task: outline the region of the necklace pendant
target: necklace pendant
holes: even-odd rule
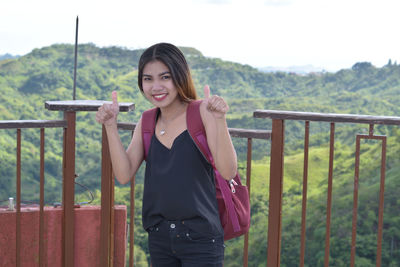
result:
[[[165,134],[165,130],[160,130],[160,134],[161,136]]]

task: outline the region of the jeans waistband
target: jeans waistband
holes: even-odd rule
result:
[[[169,230],[173,230],[177,229],[186,228],[185,224],[185,220],[162,220],[162,221],[153,226],[148,228],[147,231],[157,231],[164,230],[162,231]]]

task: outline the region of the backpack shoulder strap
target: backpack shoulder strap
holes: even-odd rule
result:
[[[187,122],[187,128],[190,135],[203,155],[210,163],[210,164],[214,165],[211,152],[208,146],[206,132],[202,120],[200,112],[200,106],[203,100],[197,100],[190,102],[187,108],[186,120]]]
[[[153,136],[155,128],[157,113],[158,115],[158,108],[153,108],[143,112],[142,117],[141,126],[142,138],[143,142],[144,156],[145,160],[146,160],[148,153],[152,136]]]
[[[231,194],[234,193],[231,189],[229,185],[233,185],[224,179],[216,168],[213,159],[212,155],[207,142],[207,138],[204,126],[201,117],[200,110],[200,106],[203,100],[197,100],[189,103],[187,110],[187,128],[190,135],[197,146],[204,156],[209,162],[213,167],[215,175],[215,179],[217,191],[217,195],[219,190],[227,210],[235,232],[239,231],[240,227],[237,215],[235,209]]]

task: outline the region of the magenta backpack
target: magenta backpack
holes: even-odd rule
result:
[[[187,109],[187,119],[186,117],[188,131],[193,140],[200,151],[213,167],[215,174],[216,197],[218,204],[220,220],[224,231],[224,240],[228,240],[242,235],[248,232],[250,225],[250,205],[247,187],[242,185],[238,174],[230,181],[226,180],[221,176],[216,168],[210,151],[207,142],[205,130],[200,113],[200,108],[201,100],[190,102]],[[158,111],[157,107],[144,112],[142,116],[142,135],[144,150],[145,159],[150,146],[151,139],[154,133],[156,118]]]

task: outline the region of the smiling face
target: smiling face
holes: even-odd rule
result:
[[[154,60],[147,63],[144,68],[142,78],[142,86],[144,94],[148,100],[152,103],[157,107],[163,108],[167,107],[176,102],[179,102],[178,92],[176,87],[172,79],[170,71],[166,65],[160,61]]]
[[[138,85],[141,92],[145,94],[143,80],[144,82],[144,73],[145,67],[149,67],[149,64],[158,61],[166,67],[166,71],[169,71],[169,75],[177,91],[179,100],[184,102],[188,102],[197,99],[197,95],[187,62],[182,52],[174,45],[166,43],[159,43],[150,47],[144,51],[139,60],[138,69]],[[150,98],[149,100],[154,103]]]

